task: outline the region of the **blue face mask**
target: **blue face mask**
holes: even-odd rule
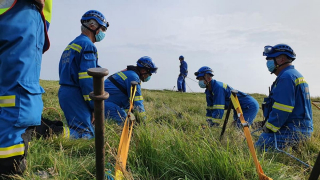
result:
[[[151,78],[151,76],[149,76],[142,81],[145,82],[146,82],[150,80]]]
[[[99,42],[103,40],[105,36],[105,32],[104,34],[101,29],[98,34],[95,35],[96,42]]]
[[[199,84],[200,88],[206,88],[206,83],[205,85],[204,80],[200,80],[198,84]]]
[[[275,70],[276,66],[275,65],[274,60],[267,60],[267,63],[266,64],[268,68],[269,72],[271,72],[271,73]]]

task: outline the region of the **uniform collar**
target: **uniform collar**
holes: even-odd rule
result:
[[[291,65],[287,67],[280,72],[278,76],[279,77],[286,71],[290,69],[294,69],[294,65]]]

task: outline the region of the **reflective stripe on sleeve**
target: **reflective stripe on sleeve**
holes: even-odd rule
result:
[[[86,101],[90,101],[91,100],[89,96],[90,95],[83,95],[84,100]]]
[[[295,84],[296,86],[303,83],[307,83],[304,78],[305,77],[299,77],[301,78],[297,78],[295,81]]]
[[[12,95],[8,96],[0,96],[0,107],[14,107],[15,105],[15,95]]]
[[[213,110],[213,106],[207,106],[207,108],[205,109],[209,110]]]
[[[8,147],[4,148],[0,148],[0,158],[5,158],[21,155],[25,154],[24,153],[25,148],[24,144],[17,144],[19,145],[15,145]]]
[[[227,84],[223,83],[223,88],[226,89],[227,88]]]
[[[279,110],[287,112],[290,112],[291,113],[294,107],[292,106],[290,106],[282,104],[275,102],[273,106],[272,107]]]
[[[277,132],[280,128],[281,127],[277,127],[268,122],[266,123],[266,127],[274,132]]]
[[[80,72],[82,73],[78,73],[79,79],[92,78],[92,76],[90,76],[86,73],[88,72]]]
[[[73,43],[70,45],[69,44],[65,50],[69,50],[70,48],[80,53],[82,49],[82,47],[80,45]]]
[[[224,105],[215,105],[214,104],[213,109],[223,109],[224,111]]]
[[[139,101],[143,100],[143,96],[135,96],[134,101]]]
[[[124,81],[125,79],[126,81],[127,77],[124,73],[120,72],[116,74],[118,74]]]

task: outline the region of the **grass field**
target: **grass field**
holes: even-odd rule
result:
[[[148,118],[134,128],[134,133],[130,147],[127,166],[128,170],[127,179],[142,179],[146,180],[161,179],[224,179],[236,180],[249,179],[258,179],[254,164],[246,143],[243,132],[229,125],[223,141],[219,141],[221,128],[202,128],[201,125],[206,123],[205,111],[206,105],[204,93],[179,93],[166,90],[143,90],[144,102]],[[39,172],[46,171],[50,179],[95,179],[95,157],[94,140],[73,140],[58,137],[47,139],[33,139],[28,157],[28,167],[26,172],[22,177],[12,177],[18,179],[41,179]],[[276,180],[281,179],[307,179],[311,172],[301,164],[281,153],[258,152],[258,158],[266,175]],[[320,130],[319,126],[320,110],[313,107],[314,132],[311,140],[299,146],[298,151],[286,150],[312,166],[320,150]],[[46,92],[43,96],[45,108],[52,107],[58,110],[46,109],[43,113],[43,117],[59,120],[61,115],[61,119],[65,121],[62,110],[60,109],[57,94],[59,86],[57,81],[40,81]],[[113,163],[120,138],[121,128],[112,122],[107,122],[105,126],[106,162]],[[265,96],[261,94],[251,94],[260,104]],[[260,110],[255,121],[262,121],[262,111]],[[111,164],[107,164],[105,168],[111,168]],[[257,136],[252,138],[257,141]],[[314,101],[320,98],[313,98]]]

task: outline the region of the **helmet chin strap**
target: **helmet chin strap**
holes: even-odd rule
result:
[[[277,69],[286,64],[290,63],[292,62],[286,62],[280,65],[278,65],[275,59],[275,57],[273,60],[276,67],[275,68],[271,73],[271,74],[275,73]]]
[[[93,33],[94,36],[94,38],[96,34],[99,29],[100,29],[101,25],[98,26],[96,30],[93,30],[89,28],[89,27],[82,23],[83,26]],[[96,37],[95,40],[96,42]]]

